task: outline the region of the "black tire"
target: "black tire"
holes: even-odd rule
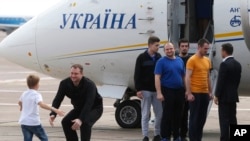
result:
[[[141,109],[140,104],[136,101],[131,100],[127,100],[120,103],[115,112],[115,117],[118,124],[120,126],[123,128],[136,128],[140,127],[141,123]]]
[[[132,99],[132,101],[137,102],[137,105],[138,103],[140,107],[141,105],[141,100],[137,99]]]

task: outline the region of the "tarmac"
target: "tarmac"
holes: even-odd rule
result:
[[[50,104],[55,96],[60,80],[50,77],[22,67],[10,62],[5,59],[0,57],[0,109],[1,113],[0,120],[0,141],[19,141],[23,140],[21,129],[18,121],[20,114],[19,108],[17,104],[19,98],[23,91],[25,91],[27,88],[25,80],[28,74],[34,74],[39,75],[41,79],[40,84],[39,92],[43,95],[44,102]],[[116,123],[115,116],[115,109],[113,106],[115,99],[108,98],[104,98],[104,112],[102,116],[96,123],[93,128],[91,141],[142,141],[141,128],[131,129],[126,129],[122,128]],[[218,141],[220,136],[219,126],[218,119],[218,113],[217,106],[213,104],[208,116],[204,129],[203,136],[203,141]],[[55,122],[55,126],[51,127],[48,122],[49,118],[49,111],[40,108],[40,115],[42,124],[46,131],[48,135],[50,141],[66,141],[60,122],[62,117],[57,117]],[[239,124],[250,124],[250,97],[240,97],[240,102],[237,106],[237,116]],[[69,100],[65,98],[62,104],[61,109],[67,113],[72,107]],[[153,124],[150,124],[150,137],[152,140],[153,134]],[[0,32],[0,41],[6,36]],[[38,141],[38,137],[34,137],[33,141]]]

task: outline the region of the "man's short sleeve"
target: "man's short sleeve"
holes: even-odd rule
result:
[[[191,58],[189,58],[186,64],[186,70],[193,70],[194,68],[194,60]]]
[[[163,61],[162,59],[159,59],[156,64],[154,73],[160,75],[163,73],[163,68],[162,70],[163,64],[162,65]]]
[[[212,65],[210,59],[208,57],[209,65],[209,69],[211,70],[212,69]]]

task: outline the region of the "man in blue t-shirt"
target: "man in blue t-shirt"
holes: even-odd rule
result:
[[[171,135],[173,132],[174,141],[180,141],[180,135],[179,131],[181,120],[183,107],[185,100],[184,81],[185,71],[185,67],[183,62],[181,58],[176,56],[175,55],[175,51],[174,47],[172,43],[167,43],[164,47],[164,51],[166,55],[166,56],[159,59],[156,65],[155,70],[155,83],[157,94],[157,98],[162,101],[163,101],[163,111],[161,123],[161,131],[162,141],[170,141],[171,139]]]

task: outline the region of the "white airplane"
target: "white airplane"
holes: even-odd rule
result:
[[[9,34],[25,23],[33,17],[26,17],[10,16],[0,16],[0,31],[3,31],[7,33],[8,34]]]
[[[69,76],[69,68],[74,63],[81,63],[84,67],[84,75],[95,81],[98,86],[100,94],[104,97],[108,97],[116,99],[115,105],[117,109],[115,114],[116,120],[121,127],[128,128],[136,127],[140,126],[140,101],[134,97],[135,93],[133,80],[135,61],[138,55],[147,48],[147,40],[149,36],[154,35],[158,36],[163,44],[170,41],[176,44],[180,36],[183,35],[192,42],[190,52],[194,54],[196,45],[194,37],[197,33],[197,27],[195,21],[194,5],[193,1],[177,0],[118,0],[62,0],[53,7],[35,17],[12,33],[0,43],[0,55],[13,62],[30,69],[61,79]],[[219,65],[222,59],[220,54],[221,44],[228,42],[232,43],[235,48],[234,55],[236,59],[240,62],[243,68],[242,77],[240,87],[240,94],[244,94],[249,96],[250,86],[249,88],[250,76],[248,73],[250,69],[250,33],[249,14],[250,2],[246,0],[231,1],[225,0],[214,0],[213,7],[213,20],[209,25],[204,35],[207,38],[211,41],[211,48],[209,56],[213,63],[212,80],[215,85]],[[185,7],[187,8],[188,14],[185,13]],[[184,26],[184,30],[179,30]]]
[[[7,35],[9,34],[15,30],[28,21],[33,17],[49,7],[59,1],[57,0],[50,1],[44,0],[1,0],[0,3],[0,31],[3,31],[7,33]]]

